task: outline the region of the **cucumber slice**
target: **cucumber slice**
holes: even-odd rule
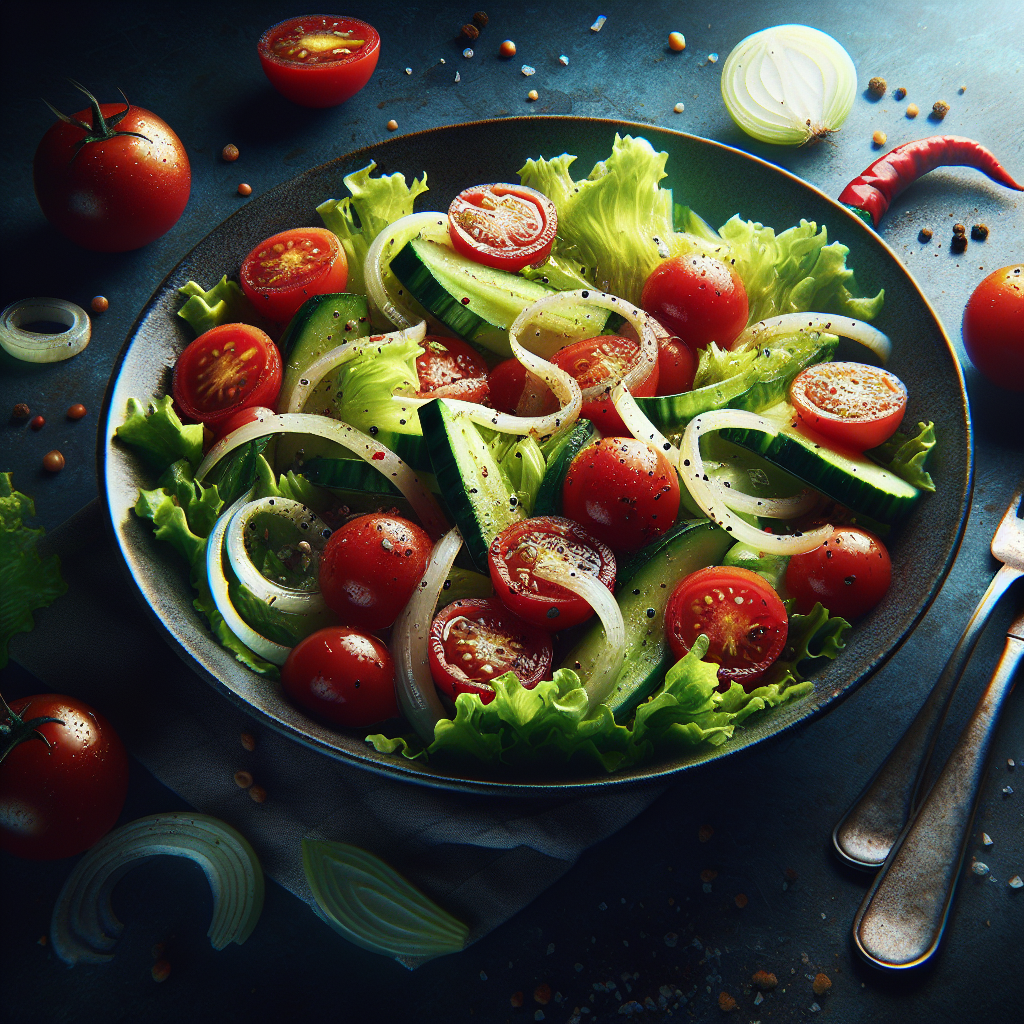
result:
[[[684,428],[689,421],[704,412],[725,408],[736,408],[759,412],[785,399],[794,376],[807,366],[830,359],[838,344],[838,338],[825,335],[815,337],[800,334],[774,340],[763,347],[749,369],[726,380],[674,396],[638,397],[636,401],[648,418],[664,432],[676,432]]]
[[[601,435],[589,419],[578,419],[571,431],[559,440],[547,457],[547,467],[539,488],[533,512],[534,516],[560,516],[562,512],[562,491],[565,477],[573,460],[585,447]]]
[[[390,270],[413,298],[457,335],[478,346],[504,356],[512,356],[507,330],[524,308],[555,292],[552,288],[517,275],[478,264],[437,243],[418,238],[407,243],[391,261]],[[554,351],[568,339],[600,335],[611,312],[597,307],[580,307],[549,315],[547,319],[555,330],[538,340],[536,349]]]
[[[620,570],[616,593],[626,627],[626,650],[624,662],[607,702],[619,722],[626,720],[638,704],[647,698],[662,681],[672,662],[671,652],[665,636],[665,609],[669,598],[678,583],[692,572],[709,565],[718,564],[733,542],[727,533],[707,520],[702,519],[681,522],[634,557]],[[596,622],[563,662],[563,667],[572,668],[585,680],[598,660],[605,641],[603,628]]]
[[[472,421],[456,412],[442,399],[436,399],[419,409],[421,423],[438,486],[461,532],[471,558],[480,572],[489,573],[487,553],[492,540],[506,527],[526,516],[518,498],[509,486],[487,443]]]
[[[720,436],[755,453],[853,511],[891,525],[906,518],[921,495],[917,488],[865,457],[852,452],[842,453],[804,437],[791,428],[770,426],[765,428],[730,428],[720,431]]]

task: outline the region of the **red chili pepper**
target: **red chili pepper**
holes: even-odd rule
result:
[[[1015,190],[1024,191],[1024,187],[1015,181],[987,148],[972,140],[956,136],[934,136],[902,145],[877,160],[846,186],[838,200],[867,222],[869,215],[875,228],[892,201],[919,177],[940,166],[950,165],[969,166],[980,170],[995,181]]]

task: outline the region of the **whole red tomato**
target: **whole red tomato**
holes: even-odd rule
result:
[[[75,698],[53,694],[44,694],[16,700],[10,710],[29,725],[36,719],[46,718],[59,720],[37,724],[37,729],[47,742],[33,736],[17,744],[0,764],[0,848],[20,856],[32,859],[56,859],[76,855],[90,848],[115,825],[126,798],[128,778],[128,758],[123,744],[105,717]],[[18,722],[8,716],[4,724],[18,731]]]
[[[977,369],[996,385],[1013,391],[1024,391],[1024,265],[1019,264],[1002,268],[987,276],[976,288],[966,306],[962,325],[964,346],[971,361]]]
[[[67,121],[58,121],[46,132],[37,149],[32,169],[36,196],[46,218],[72,241],[92,251],[117,252],[140,248],[166,233],[179,219],[190,197],[190,166],[184,147],[174,132],[160,117],[142,108],[124,104],[101,104],[83,88],[92,103],[91,110],[80,111]]]

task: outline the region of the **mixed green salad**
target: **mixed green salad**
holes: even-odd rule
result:
[[[279,392],[211,422],[184,422],[171,395],[131,402],[116,438],[138,457],[153,485],[141,491],[134,509],[188,564],[196,609],[239,661],[293,698],[297,656],[308,639],[339,619],[324,576],[334,536],[359,515],[395,512],[430,538],[410,596],[391,624],[365,631],[390,649],[401,719],[350,721],[379,752],[488,772],[614,771],[728,740],[749,716],[808,694],[816,668],[842,653],[851,619],[803,584],[815,574],[793,568],[849,528],[882,540],[933,486],[925,464],[936,440],[930,423],[866,446],[811,432],[791,387],[800,373],[832,362],[840,334],[868,346],[872,363],[884,362],[890,341],[868,325],[885,297],[860,295],[846,248],[809,220],[780,232],[737,216],[715,229],[662,185],[667,157],[641,138],[616,137],[612,153],[581,179],[573,179],[573,156],[530,159],[518,173],[525,192],[499,192],[497,206],[520,211],[534,192],[552,224],[544,255],[517,269],[475,261],[480,230],[458,245],[447,213],[413,213],[427,181],[375,175],[373,164],[345,178],[348,196],[317,207],[324,224],[344,249],[348,284],[305,301],[261,360],[279,359]],[[602,514],[573,516],[573,486],[608,438],[638,442],[669,467],[678,507],[623,547],[635,516],[578,556],[530,538],[534,593],[560,588],[586,604],[584,621],[550,633],[541,678],[510,670],[464,685],[431,662],[431,624],[448,606],[502,597],[493,555],[512,532],[542,516],[600,535]],[[672,593],[709,566],[734,572],[710,587],[756,578],[784,603],[777,650],[752,673],[727,674],[730,639],[713,623],[684,638],[685,607],[672,622]],[[746,296],[736,334],[689,347],[650,318],[651,280],[680,261],[723,268]],[[274,331],[237,281],[188,283],[179,313],[199,339],[237,324]],[[481,366],[458,378],[423,379],[433,346],[453,338],[466,342]],[[606,359],[590,376],[566,369],[563,354],[596,338],[630,346],[628,359]],[[598,467],[596,486],[629,505],[645,485]],[[644,386],[680,358],[692,360],[687,386],[665,394]],[[587,558],[615,547],[611,580],[601,581]],[[329,674],[314,666],[306,689]]]

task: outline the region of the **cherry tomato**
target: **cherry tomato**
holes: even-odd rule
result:
[[[171,128],[156,113],[124,103],[98,104],[88,92],[93,107],[73,114],[74,125],[59,121],[46,132],[37,149],[33,165],[33,181],[38,202],[46,218],[74,243],[94,251],[119,252],[140,248],[166,233],[179,220],[190,196],[191,170],[184,147]]]
[[[124,745],[106,718],[76,698],[53,694],[44,694],[13,701],[10,709],[27,723],[43,717],[59,720],[36,726],[47,742],[32,737],[14,747],[0,765],[0,848],[20,856],[35,859],[54,859],[73,856],[90,848],[114,826],[123,806],[128,786],[128,760]]]
[[[701,253],[669,258],[658,265],[645,282],[641,299],[642,308],[657,318],[661,324],[693,349],[703,349],[713,340],[722,348],[729,348],[746,326],[748,314],[748,301],[743,283],[733,268]]]
[[[514,273],[529,265],[543,262],[550,253],[557,229],[557,216],[554,203],[541,193],[524,186],[498,183],[478,186],[464,190],[452,202],[448,210],[451,241],[457,252],[481,264]]]
[[[976,368],[995,385],[1014,391],[1024,391],[1024,265],[1019,264],[1000,269],[986,277],[973,292],[965,309],[962,327],[964,345],[968,356]]]
[[[428,335],[421,342],[424,352],[415,360],[419,381],[419,395],[424,397],[443,387],[468,378],[486,378],[488,373],[487,362],[469,345],[460,339],[436,337]]]
[[[810,366],[800,372],[790,386],[789,397],[796,410],[800,424],[847,448],[861,452],[881,444],[897,430],[904,416],[908,392],[899,378],[885,370],[859,363],[845,362],[827,362]]]
[[[282,685],[285,693],[292,701],[318,718],[332,724],[354,728],[362,728],[399,715],[395,686],[394,664],[386,645],[377,638],[354,629],[334,626],[321,629],[302,640],[292,649],[281,671]]]
[[[431,674],[437,687],[454,700],[460,693],[476,693],[485,705],[494,699],[495,693],[490,681],[511,670],[525,688],[530,689],[550,677],[553,660],[553,648],[549,634],[527,624],[497,600],[476,598],[460,600],[446,606],[434,619],[430,629],[428,655]]]
[[[381,39],[375,29],[364,22],[348,17],[307,16],[283,21],[266,30],[258,42],[258,54],[267,78],[281,95],[302,106],[320,108],[337,105],[352,97],[366,85],[377,65]]]
[[[734,680],[745,686],[755,683],[783,650],[788,633],[788,614],[776,591],[758,573],[739,567],[710,566],[692,573],[681,581],[670,596],[666,609],[666,634],[674,657],[678,660],[688,652],[699,635],[707,636],[711,644],[704,659],[719,664],[719,679],[724,689]]]
[[[489,400],[489,385],[487,376],[460,379],[449,384],[442,385],[429,392],[429,398],[443,398],[483,404]],[[422,391],[417,397],[428,397]]]
[[[348,276],[347,257],[336,236],[326,229],[302,227],[288,230],[267,238],[252,250],[241,265],[240,278],[242,289],[258,312],[275,323],[284,323],[290,320],[308,298],[317,295],[344,291]]]
[[[279,393],[282,380],[282,362],[278,348],[262,330],[246,324],[225,324],[208,331],[190,343],[178,358],[172,380],[172,391],[175,401],[187,418],[215,427],[247,406],[273,406]]]
[[[591,617],[594,611],[588,602],[560,585],[534,574],[539,557],[573,561],[611,590],[614,586],[616,567],[615,558],[610,548],[588,533],[577,523],[558,517],[546,516],[519,521],[506,528],[492,542],[488,554],[491,579],[497,596],[509,608],[527,623],[550,632],[567,629]]]
[[[612,377],[621,378],[637,360],[640,354],[639,344],[631,339],[614,335],[607,335],[579,341],[565,347],[551,357],[551,362],[570,374],[584,390],[598,385]],[[610,399],[610,387],[597,398],[583,402],[580,416],[591,420],[604,435],[624,436],[629,433]],[[659,365],[656,361],[651,372],[630,390],[635,396],[650,397],[657,393]]]
[[[526,386],[527,374],[525,366],[517,359],[513,357],[500,363],[489,372],[488,378],[490,401],[494,408],[500,411],[515,414]]]
[[[667,531],[677,519],[680,500],[678,476],[666,457],[646,442],[629,437],[606,437],[590,444],[579,453],[570,465],[563,487],[563,512],[591,534],[619,553],[637,550]]]
[[[321,556],[319,583],[326,605],[346,625],[367,630],[379,630],[391,625],[408,602],[426,568],[432,548],[430,538],[421,527],[401,517],[383,514],[368,514],[349,521],[331,535]]]
[[[658,358],[658,384],[656,395],[675,395],[691,390],[693,386],[697,365],[697,357],[687,344],[679,338],[664,331],[658,338],[659,351]]]
[[[851,620],[866,614],[882,600],[891,582],[891,561],[887,550],[881,540],[864,530],[853,527],[838,527],[828,540],[812,551],[792,556],[786,571],[785,584],[787,592],[795,599],[797,611],[806,615],[818,601],[832,614]]]

